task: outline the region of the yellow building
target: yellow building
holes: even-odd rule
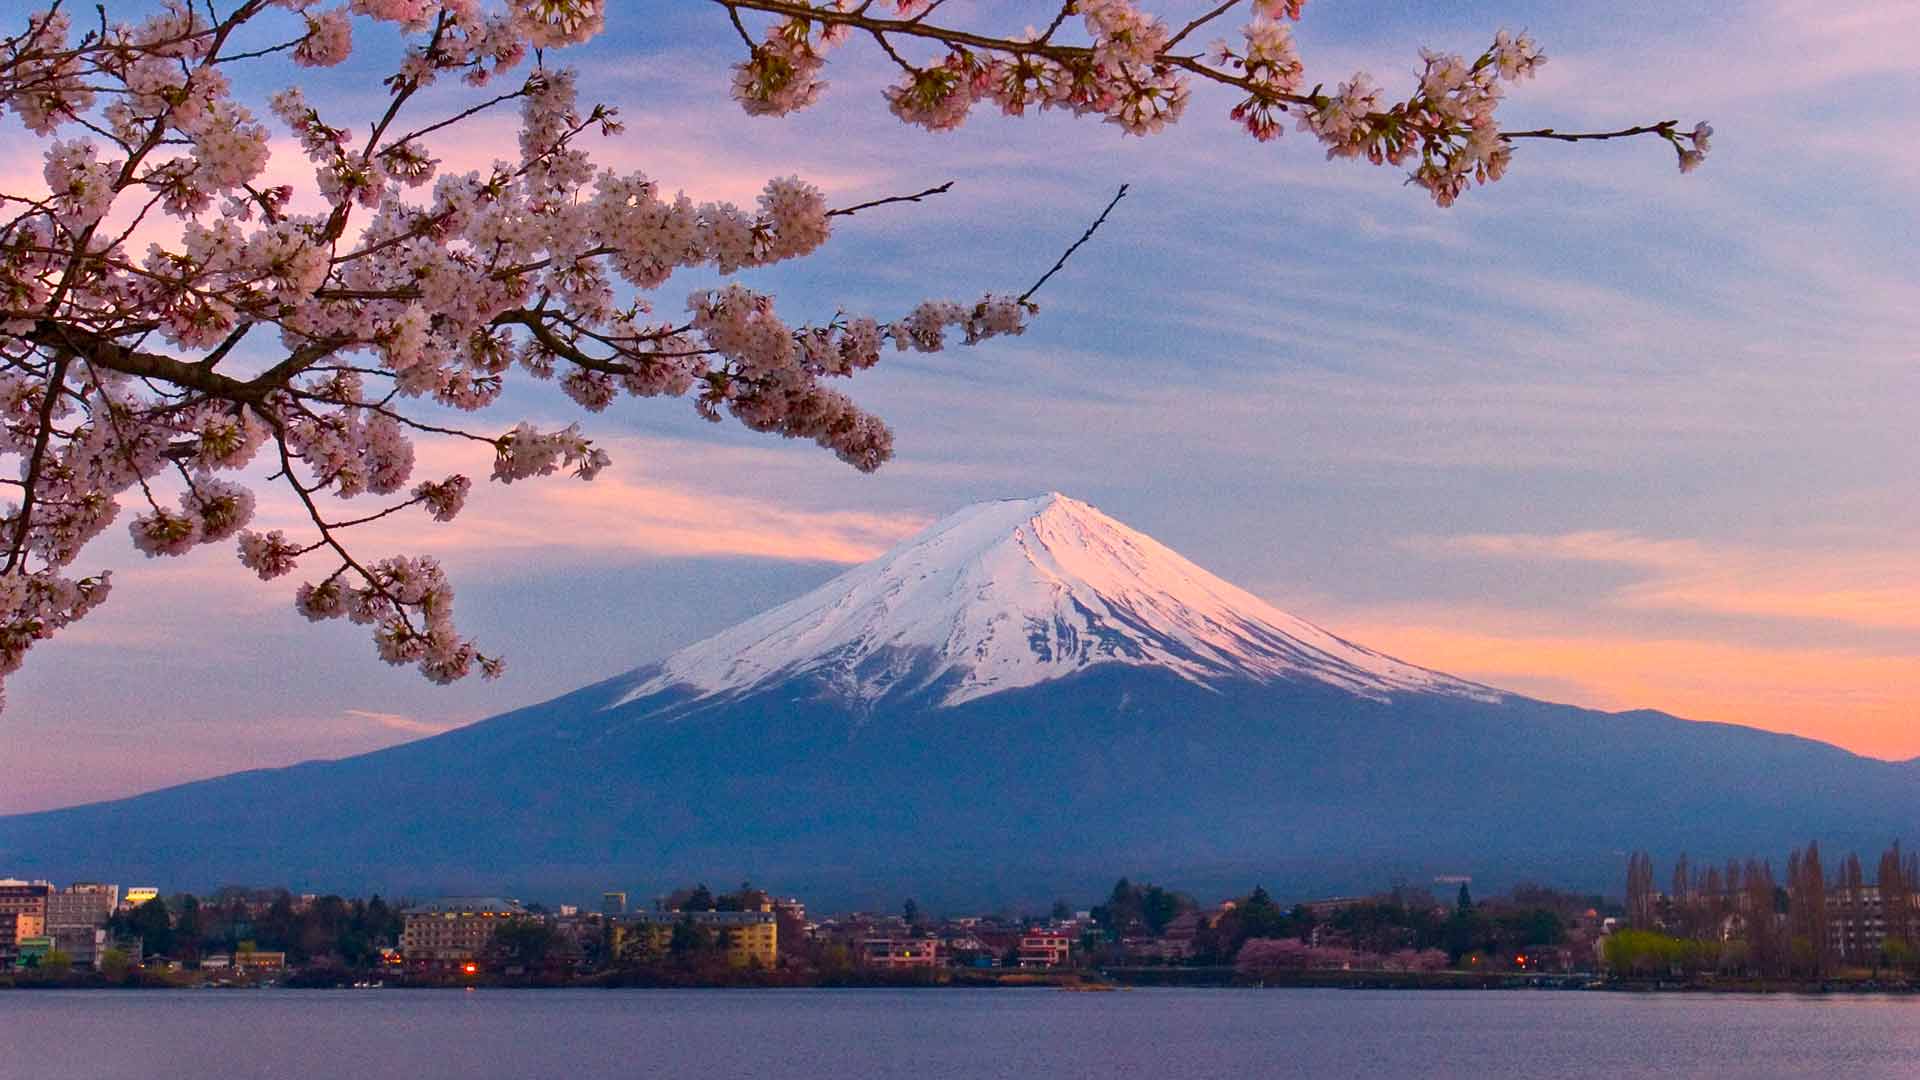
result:
[[[249,950],[243,947],[233,958],[233,966],[245,972],[254,974],[284,971],[287,965],[285,951],[267,951]]]
[[[778,928],[776,916],[770,911],[691,911],[639,912],[632,921],[633,933],[646,933],[652,940],[653,949],[664,952],[669,946],[674,926],[685,923],[714,932],[729,964],[738,967],[756,966],[770,969],[776,965],[778,957]]]

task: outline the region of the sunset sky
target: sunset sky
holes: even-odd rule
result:
[[[0,813],[65,805],[240,769],[360,752],[476,720],[633,667],[805,590],[965,503],[1057,489],[1085,500],[1287,610],[1402,659],[1550,700],[1751,724],[1894,759],[1920,753],[1920,267],[1913,259],[1920,151],[1908,128],[1920,99],[1920,5],[1871,2],[1312,3],[1297,32],[1310,80],[1337,81],[1364,67],[1394,93],[1408,86],[1420,44],[1474,53],[1502,26],[1531,31],[1552,60],[1502,108],[1507,127],[1611,128],[1648,120],[1711,120],[1718,134],[1707,166],[1683,179],[1663,142],[1524,146],[1507,179],[1439,211],[1395,169],[1329,162],[1307,137],[1255,144],[1224,117],[1231,100],[1200,88],[1182,124],[1151,140],[1071,117],[974,118],[945,136],[907,128],[887,114],[867,50],[840,54],[823,105],[783,121],[746,117],[726,96],[734,43],[722,12],[702,4],[615,6],[611,33],[555,59],[583,69],[582,92],[624,107],[627,132],[592,149],[694,196],[750,203],[766,177],[800,174],[842,205],[955,180],[946,197],[845,219],[819,256],[746,275],[793,319],[829,317],[838,306],[891,318],[923,299],[1025,289],[1125,182],[1133,187],[1111,222],[1040,295],[1043,312],[1026,336],[929,356],[892,354],[848,389],[895,425],[899,459],[867,477],[817,449],[700,421],[685,402],[621,402],[585,425],[614,448],[615,465],[596,481],[481,485],[456,526],[412,518],[362,534],[363,552],[439,554],[454,574],[461,627],[510,661],[505,680],[440,688],[377,661],[363,627],[309,624],[291,610],[292,580],[256,582],[221,544],[175,560],[142,559],[118,523],[75,566],[116,571],[112,602],[27,658],[0,713]],[[521,383],[475,426],[564,425],[576,411],[551,385]],[[376,63],[358,59],[306,84],[362,131]],[[433,149],[459,171],[512,154],[513,124],[501,117]],[[0,121],[6,191],[38,182],[39,150],[10,118]],[[486,450],[422,443],[417,477],[489,472]],[[677,277],[655,300],[667,315],[712,277]],[[291,506],[265,501],[264,525],[296,525]],[[361,28],[370,51],[390,59],[394,41]],[[290,151],[273,168],[299,180],[305,165]]]

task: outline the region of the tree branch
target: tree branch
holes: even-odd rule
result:
[[[1122,184],[1113,198],[1079,238],[1063,252],[1059,258],[1036,282],[1016,299],[1023,305],[1028,303],[1033,295],[1056,273],[1064,267],[1070,257],[1093,236],[1129,190],[1129,185]]]

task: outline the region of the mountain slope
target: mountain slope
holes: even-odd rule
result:
[[[975,504],[937,523],[891,551],[790,602],[670,656],[655,675],[631,690],[624,703],[673,687],[691,688],[700,697],[743,692],[781,678],[808,674],[830,682],[849,699],[865,702],[942,685],[939,703],[949,705],[1062,677],[1103,662],[1158,667],[1200,684],[1224,678],[1319,680],[1371,698],[1412,690],[1497,700],[1499,692],[1409,665],[1348,642],[1260,600],[1200,568],[1165,546],[1079,501],[1053,492],[1042,497]]]
[[[1500,693],[1381,656],[1278,611],[1082,504],[1052,496],[971,508],[816,591],[643,669],[454,732],[355,758],[245,773],[123,800],[0,820],[0,873],[151,880],[196,889],[237,881],[393,893],[498,891],[569,900],[607,888],[660,891],[691,880],[765,882],[827,907],[896,906],[904,896],[955,909],[1093,895],[1122,872],[1222,895],[1260,880],[1284,896],[1375,887],[1392,877],[1466,872],[1489,884],[1524,876],[1616,891],[1625,850],[1687,848],[1697,859],[1772,853],[1806,838],[1869,852],[1920,823],[1920,771],[1807,740],[1644,712],[1605,714]]]

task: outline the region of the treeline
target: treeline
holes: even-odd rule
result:
[[[1563,945],[1574,917],[1604,904],[1598,896],[1580,896],[1533,885],[1520,885],[1505,896],[1477,904],[1464,885],[1451,904],[1441,903],[1424,890],[1402,888],[1316,914],[1313,905],[1280,906],[1262,887],[1235,901],[1229,910],[1193,920],[1191,962],[1205,965],[1271,962],[1279,966],[1376,966],[1426,969],[1510,960],[1538,947]],[[1087,944],[1100,960],[1122,962],[1127,938],[1161,937],[1182,915],[1199,915],[1199,907],[1191,897],[1156,885],[1138,885],[1121,878],[1106,901],[1090,911],[1097,933]]]
[[[139,938],[145,955],[169,957],[192,965],[207,956],[250,949],[285,952],[293,965],[332,962],[348,967],[365,967],[377,960],[381,949],[395,946],[404,923],[399,909],[377,895],[365,900],[328,895],[298,906],[289,892],[226,888],[205,899],[183,894],[169,901],[158,898],[111,917],[107,929],[116,938]]]
[[[1642,851],[1629,857],[1626,885],[1627,931],[1612,935],[1605,946],[1608,965],[1619,973],[1646,976],[1714,973],[1757,977],[1824,978],[1846,969],[1911,973],[1920,961],[1920,859],[1894,843],[1880,855],[1870,881],[1857,854],[1849,853],[1829,872],[1816,841],[1790,853],[1780,878],[1769,860],[1750,859],[1700,866],[1681,854],[1672,869],[1667,890],[1660,891],[1653,859]]]

